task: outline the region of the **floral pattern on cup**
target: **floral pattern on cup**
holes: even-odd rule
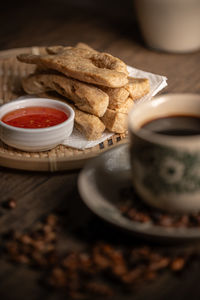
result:
[[[137,165],[137,169],[138,171],[137,175],[144,186],[149,190],[155,195],[161,194],[163,193],[167,194],[174,193],[187,193],[196,192],[200,191],[200,171],[197,167],[200,163],[200,155],[198,152],[192,153],[185,151],[181,151],[171,147],[161,146],[156,145],[156,147],[152,144],[142,146],[138,144],[133,147],[131,151],[132,155],[131,154],[132,166]],[[137,155],[133,154],[137,152]]]

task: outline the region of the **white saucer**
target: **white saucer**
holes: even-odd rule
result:
[[[167,228],[150,223],[142,223],[133,221],[122,215],[122,214],[117,205],[120,199],[120,191],[125,188],[131,187],[128,144],[123,144],[107,151],[95,158],[89,161],[79,175],[78,186],[80,194],[85,204],[98,216],[111,223],[138,235],[149,238],[169,240],[179,241],[184,240],[192,240],[200,238],[200,228]]]

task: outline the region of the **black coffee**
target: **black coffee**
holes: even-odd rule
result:
[[[178,116],[173,116],[163,117],[151,120],[144,124],[143,124],[142,128],[147,129],[147,130],[166,135],[179,136],[181,136],[200,135],[200,117],[194,116],[176,115]]]

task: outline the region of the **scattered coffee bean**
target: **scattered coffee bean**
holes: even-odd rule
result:
[[[54,288],[64,290],[67,298],[80,299],[92,299],[96,296],[114,298],[115,293],[119,290],[124,291],[124,289],[131,290],[139,287],[146,282],[154,280],[158,277],[160,273],[166,270],[170,270],[174,272],[181,271],[185,266],[189,260],[189,256],[173,256],[167,255],[148,246],[127,246],[119,247],[103,242],[98,242],[83,251],[78,252],[70,251],[66,253],[58,253],[59,227],[57,217],[53,215],[49,215],[44,222],[38,223],[31,232],[23,233],[15,232],[11,235],[7,235],[6,251],[10,260],[16,263],[25,264],[31,267],[35,267],[42,272],[44,278],[42,281]],[[183,218],[182,222],[188,222],[188,218]],[[140,219],[144,219],[141,215],[140,213]]]
[[[120,200],[118,204],[119,209],[124,216],[133,221],[143,223],[150,223],[154,225],[165,227],[173,227],[177,228],[184,227],[182,228],[200,227],[200,212],[195,214],[183,214],[183,215],[167,213],[151,207],[147,205],[137,196],[132,188],[123,188],[120,193]]]
[[[159,261],[156,261],[152,263],[150,263],[149,268],[150,271],[155,271],[159,270],[163,268],[165,268],[169,265],[170,261],[170,259],[166,257],[161,258]]]
[[[16,200],[13,198],[9,198],[4,202],[3,203],[3,207],[9,209],[14,209],[17,205]]]
[[[174,271],[178,271],[182,270],[185,264],[185,259],[181,257],[178,257],[173,260],[172,261],[170,266],[173,272]]]
[[[141,277],[144,273],[144,267],[143,267],[139,266],[141,267],[136,267],[132,270],[128,272],[122,276],[122,282],[128,284],[130,284],[137,281],[137,279]]]

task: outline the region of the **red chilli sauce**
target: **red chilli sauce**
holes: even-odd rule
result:
[[[66,113],[60,110],[54,108],[48,107],[25,107],[27,108],[22,108],[14,110],[4,115],[1,121],[11,126],[22,128],[33,128],[31,129],[44,128],[54,126],[59,124],[62,123],[68,119],[68,117]]]

